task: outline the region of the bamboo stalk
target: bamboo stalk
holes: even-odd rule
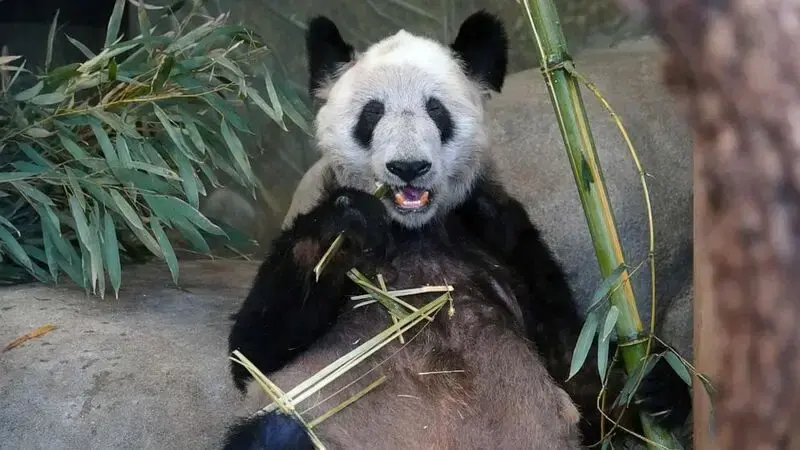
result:
[[[607,279],[625,261],[614,217],[605,187],[602,173],[580,91],[579,80],[570,72],[572,62],[554,2],[550,0],[518,0],[531,27],[539,56],[540,65],[556,115],[589,229],[602,276]],[[644,362],[649,352],[649,339],[642,340],[643,327],[626,269],[620,277],[621,285],[610,297],[611,304],[617,307],[620,313],[615,328],[620,341],[624,343],[639,340],[636,344],[620,346],[620,351],[626,372],[633,375]],[[645,414],[640,414],[644,433],[648,440],[648,448],[680,449],[681,445],[669,432],[658,427]]]

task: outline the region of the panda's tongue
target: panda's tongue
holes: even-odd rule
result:
[[[415,209],[426,205],[429,199],[429,194],[427,190],[416,188],[411,186],[407,186],[395,193],[395,203],[399,206],[403,208]]]

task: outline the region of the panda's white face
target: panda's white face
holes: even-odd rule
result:
[[[450,46],[403,31],[370,46],[364,53],[352,57],[317,85],[314,94],[324,102],[317,115],[315,131],[319,149],[328,157],[339,184],[371,192],[381,183],[389,188],[383,200],[392,218],[407,227],[416,228],[447,212],[465,200],[478,176],[489,141],[488,127],[484,115],[485,85],[469,76],[464,63]],[[338,38],[338,30],[335,36],[327,35],[328,41]]]

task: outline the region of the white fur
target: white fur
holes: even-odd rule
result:
[[[423,159],[432,162],[431,171],[413,184],[431,190],[433,195],[430,207],[424,212],[401,214],[393,207],[390,198],[385,200],[389,212],[395,220],[409,227],[419,227],[437,216],[447,212],[466,198],[480,170],[490,139],[484,111],[485,99],[483,86],[468,78],[461,67],[461,63],[447,46],[433,40],[402,31],[374,44],[341,69],[331,83],[319,92],[318,96],[326,101],[318,113],[315,124],[318,147],[329,159],[339,184],[371,192],[377,182],[398,186],[405,184],[385,169],[386,162],[395,159]],[[372,148],[368,150],[358,145],[352,134],[363,106],[373,98],[385,104],[385,114],[374,131]],[[442,145],[437,127],[424,108],[428,97],[437,97],[449,111],[454,124],[453,139]]]

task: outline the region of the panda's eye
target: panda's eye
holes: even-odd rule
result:
[[[353,131],[353,135],[357,142],[365,148],[370,148],[375,128],[385,112],[385,107],[383,103],[377,100],[370,100],[362,109],[357,123]]]
[[[426,110],[428,114],[434,122],[439,130],[440,134],[441,142],[445,143],[452,138],[454,130],[454,124],[451,115],[447,108],[443,105],[441,101],[434,97],[430,97],[426,103]]]

